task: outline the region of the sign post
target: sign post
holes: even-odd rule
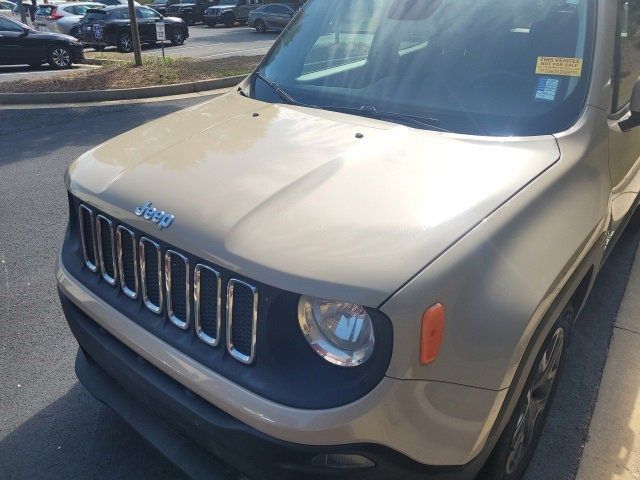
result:
[[[162,20],[155,22],[156,30],[156,37],[157,41],[160,41],[162,49],[162,53],[163,59],[165,58],[164,41],[166,40],[165,29],[165,24],[163,20]]]

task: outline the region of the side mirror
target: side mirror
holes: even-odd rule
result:
[[[631,115],[627,119],[620,122],[619,124],[622,131],[626,132],[639,126],[640,126],[640,79],[635,83],[630,102],[630,109]]]
[[[26,36],[30,33],[30,29],[25,27],[23,27],[22,30],[22,32],[21,36]]]

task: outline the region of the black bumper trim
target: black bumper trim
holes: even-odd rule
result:
[[[68,322],[80,346],[76,362],[76,373],[82,384],[98,399],[109,406],[165,456],[192,478],[206,478],[220,480],[238,479],[236,471],[241,472],[253,480],[271,479],[286,480],[341,478],[352,480],[465,480],[473,478],[475,468],[425,466],[387,447],[374,444],[360,444],[333,446],[317,446],[293,444],[270,437],[237,420],[195,394],[140,357],[92,320],[61,293],[60,298]],[[323,453],[343,453],[364,455],[375,463],[375,467],[356,470],[338,470],[311,466],[311,458]]]

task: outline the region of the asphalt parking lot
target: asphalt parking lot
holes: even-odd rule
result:
[[[64,320],[57,296],[53,271],[67,219],[67,203],[62,176],[69,162],[86,150],[130,128],[202,101],[198,99],[97,107],[31,110],[1,110],[0,137],[0,406],[0,477],[8,479],[132,479],[147,478],[180,479],[182,474],[145,442],[111,411],[90,396],[76,380],[73,368],[76,344]],[[640,234],[640,222],[637,215],[612,254],[598,281],[585,310],[576,324],[566,366],[541,445],[536,453],[527,480],[568,480],[574,478],[593,408],[615,316],[624,291]]]
[[[205,25],[199,24],[189,27],[190,36],[182,46],[172,46],[168,41],[165,45],[165,55],[172,57],[188,57],[204,59],[209,59],[243,55],[258,55],[265,54],[277,38],[277,33],[271,33],[258,34],[253,28],[237,26],[232,28],[225,28],[221,25],[211,29]],[[35,69],[25,66],[14,67],[16,66],[6,67],[0,66],[0,82],[54,75],[67,72],[56,71],[46,66]],[[162,55],[162,48],[158,45],[144,45],[143,54]],[[115,52],[115,47],[105,50],[107,58],[109,52]]]

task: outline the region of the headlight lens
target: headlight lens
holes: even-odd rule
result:
[[[346,367],[354,367],[362,364],[367,361],[373,352],[375,341],[374,331],[371,319],[365,308],[355,304],[345,302],[325,300],[306,296],[302,296],[299,302],[298,313],[300,327],[307,341],[314,351],[327,361],[336,365]]]

